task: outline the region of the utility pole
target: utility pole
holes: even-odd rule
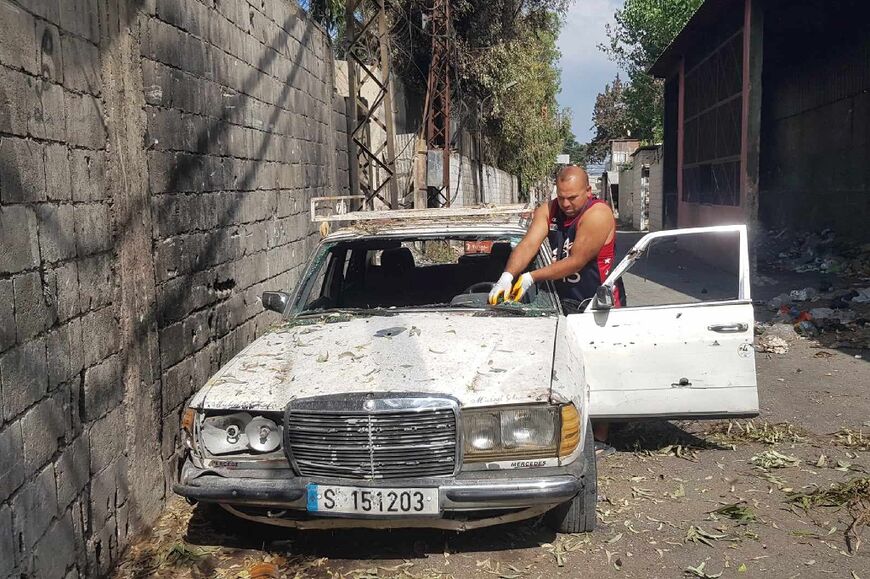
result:
[[[350,193],[365,197],[365,208],[375,209],[375,198],[393,209],[398,209],[398,188],[395,175],[395,134],[393,120],[389,40],[390,33],[386,12],[386,0],[347,0],[345,17],[346,25],[349,96],[349,109],[348,151],[350,167]],[[366,100],[363,91],[373,86],[371,98]]]
[[[426,101],[427,123],[426,138],[428,151],[427,156],[428,165],[437,164],[436,159],[440,156],[442,168],[440,186],[432,186],[438,192],[430,202],[436,206],[449,207],[451,202],[450,187],[450,105],[451,94],[449,58],[451,54],[450,19],[450,7],[449,0],[433,0],[432,11],[430,21],[432,37],[432,58],[429,70]],[[427,184],[439,182],[434,175],[427,171]]]

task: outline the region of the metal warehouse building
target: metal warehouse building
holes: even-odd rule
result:
[[[652,74],[665,80],[665,113],[663,203],[665,225],[682,227],[737,222],[809,230],[831,227],[842,236],[867,240],[866,228],[870,215],[870,25],[870,3],[866,0],[707,0],[652,67]]]

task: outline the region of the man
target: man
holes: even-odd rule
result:
[[[555,199],[537,208],[526,235],[511,253],[504,272],[489,293],[489,302],[494,305],[500,299],[518,301],[534,283],[552,280],[561,299],[568,299],[580,302],[594,296],[597,289],[609,274],[614,262],[616,226],[611,208],[603,201],[593,196],[587,173],[580,167],[566,166],[557,174]],[[554,262],[548,266],[531,272],[523,273],[538,252],[544,239],[548,239],[553,252]],[[597,449],[609,454],[613,449],[604,444],[608,431],[608,423],[598,423],[593,426]],[[614,307],[624,306],[624,289],[620,283],[614,289]]]

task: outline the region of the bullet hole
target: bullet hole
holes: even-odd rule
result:
[[[232,290],[236,285],[235,279],[228,279],[221,281],[215,281],[212,286],[214,290],[219,292]]]

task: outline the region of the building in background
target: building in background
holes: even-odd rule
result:
[[[631,154],[641,145],[639,140],[625,138],[627,139],[615,139],[610,142],[611,146],[604,163],[604,169],[601,176],[600,184],[599,196],[610,204],[615,209],[619,212],[619,173],[621,169],[631,161]]]
[[[801,230],[833,228],[840,236],[866,240],[866,224],[870,215],[870,40],[865,17],[867,0],[707,0],[650,70],[665,81],[662,212],[665,226],[693,226],[740,222]]]
[[[620,226],[642,231],[657,231],[662,229],[662,145],[649,145],[637,148],[630,156],[630,162],[620,170],[619,181],[619,210]]]

